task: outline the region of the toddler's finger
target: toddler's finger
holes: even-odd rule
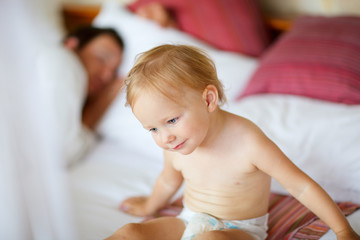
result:
[[[121,203],[123,204],[120,204],[119,208],[121,211],[128,212],[130,208],[127,204]]]

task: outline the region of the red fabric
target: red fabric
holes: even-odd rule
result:
[[[265,93],[274,93],[300,95],[323,100],[348,104],[360,104],[360,17],[302,17],[297,20],[292,30],[281,37],[264,55],[257,70],[252,77],[248,85],[238,99],[249,95]]]
[[[172,12],[181,30],[190,34],[220,49],[242,53],[252,56],[260,56],[270,42],[271,38],[268,30],[265,25],[256,1],[254,0],[162,0],[156,0],[161,3]],[[129,6],[130,10],[134,11],[139,7],[151,2],[155,2],[155,0],[139,0]]]
[[[298,227],[294,230],[286,235],[285,240],[301,240],[318,239],[322,236],[330,229],[328,225],[323,222],[323,221],[316,217],[314,217],[314,218],[305,223]],[[349,202],[341,202],[337,203],[338,206],[345,216],[347,216],[351,214],[360,208],[360,205],[355,203]]]
[[[320,220],[307,208],[294,198],[291,196],[274,193],[271,193],[269,200],[269,216],[268,227],[269,227],[267,240],[274,240],[283,239],[292,240],[319,239],[329,230],[329,226]],[[173,203],[165,208],[160,210],[157,214],[147,218],[143,221],[148,221],[155,218],[169,216],[176,216],[183,210],[182,196]],[[349,202],[341,202],[337,203],[339,207],[346,216],[351,214],[355,211],[360,208],[360,204]]]

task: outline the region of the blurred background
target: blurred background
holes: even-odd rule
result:
[[[103,1],[99,0],[0,0],[0,96],[0,239],[14,240],[29,239],[76,239],[76,231],[72,222],[72,211],[67,188],[66,169],[60,165],[61,154],[58,145],[53,136],[55,127],[52,123],[52,115],[46,100],[47,93],[39,81],[34,62],[38,50],[45,45],[57,44],[68,30],[80,25],[90,23],[99,11]],[[260,0],[265,16],[281,21],[291,19],[300,14],[319,14],[323,15],[352,14],[359,14],[360,0]],[[117,0],[125,5],[133,0]]]

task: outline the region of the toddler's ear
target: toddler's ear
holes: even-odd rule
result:
[[[217,88],[213,85],[209,85],[204,89],[203,94],[203,98],[205,101],[209,112],[213,112],[217,107],[218,103],[218,93]]]

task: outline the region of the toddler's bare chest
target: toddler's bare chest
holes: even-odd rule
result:
[[[211,156],[207,157],[190,159],[185,159],[175,162],[176,168],[181,171],[187,184],[200,187],[204,189],[223,190],[230,190],[237,189],[248,186],[248,182],[257,171],[251,164],[247,163],[245,159],[225,158],[218,156]]]

